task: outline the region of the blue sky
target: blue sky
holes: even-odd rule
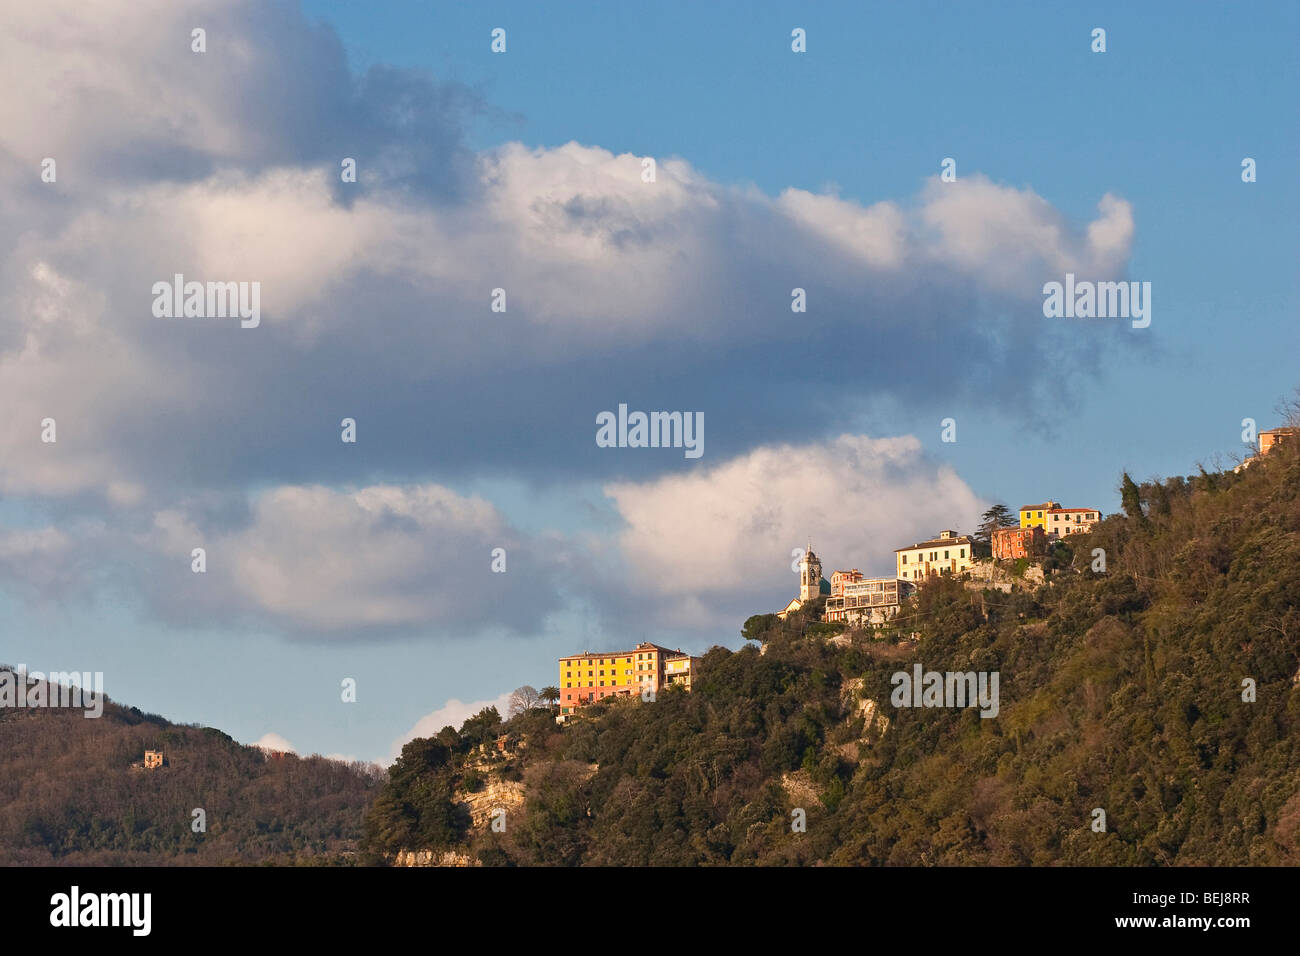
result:
[[[789,553],[806,528],[826,563],[886,572],[893,548],[954,522],[968,529],[986,502],[1056,501],[1116,510],[1118,473],[1176,475],[1240,450],[1241,419],[1274,425],[1274,404],[1297,385],[1297,128],[1285,94],[1297,88],[1296,6],[1109,4],[1072,12],[1040,4],[473,4],[307,2],[165,5],[116,15],[139,60],[95,42],[95,24],[7,41],[20,106],[0,143],[0,174],[18,229],[3,243],[1,354],[24,397],[14,420],[58,412],[61,455],[0,435],[0,603],[4,660],[38,669],[102,669],[113,698],[251,741],[275,732],[301,750],[376,758],[447,701],[488,702],[521,683],[550,684],[557,655],[649,639],[694,650],[737,640],[745,615],[782,606],[790,595]],[[266,334],[137,323],[132,288],[215,263],[266,288]],[[1152,283],[1152,326],[1057,324],[1036,314],[1044,261]],[[594,413],[625,401],[642,408],[704,409],[709,425],[704,458],[594,448]],[[651,199],[625,183],[621,154],[658,157],[662,190]],[[190,539],[208,543],[214,570],[199,583],[186,578]],[[511,313],[497,321],[474,303],[497,283],[512,291]],[[1003,234],[1044,235],[1063,224],[1042,260]],[[176,37],[205,22],[211,51],[197,60]],[[336,182],[339,155],[360,156],[362,190]],[[784,304],[802,282],[812,303],[804,333]],[[486,550],[509,540],[511,571],[487,578]],[[99,65],[76,85],[56,65],[80,53]],[[32,173],[48,154],[61,159],[57,193]],[[343,414],[362,423],[355,449],[334,441]],[[958,161],[953,191],[934,182],[944,156]],[[1110,246],[1088,238],[1090,222],[1124,234]],[[358,704],[339,702],[341,678],[358,679]],[[808,53],[790,52],[791,28],[807,30]],[[507,30],[507,53],[489,52],[494,27]],[[1092,28],[1106,28],[1107,52],[1090,52]],[[1245,156],[1257,159],[1258,182],[1240,181]],[[944,417],[957,419],[958,441],[939,440]],[[1107,194],[1126,203],[1124,215],[1098,211]]]
[[[555,147],[571,140],[639,154],[679,154],[713,178],[775,193],[791,185],[814,191],[832,184],[842,196],[868,203],[911,193],[950,155],[966,171],[1031,188],[1073,218],[1087,219],[1104,192],[1113,191],[1133,201],[1140,224],[1129,272],[1155,282],[1160,319],[1149,332],[1160,361],[1143,356],[1054,417],[1050,432],[1025,435],[1019,421],[970,422],[981,440],[945,449],[930,418],[900,422],[937,454],[947,454],[989,496],[1038,500],[1048,493],[1114,508],[1117,465],[1145,474],[1183,474],[1203,455],[1238,452],[1241,418],[1269,420],[1278,397],[1296,386],[1294,367],[1262,355],[1300,355],[1300,323],[1296,323],[1297,184],[1287,172],[1299,158],[1296,123],[1279,110],[1278,96],[1300,84],[1300,66],[1293,45],[1300,9],[1287,3],[1246,13],[1230,4],[1102,3],[1071,11],[1039,3],[794,4],[694,3],[565,5],[388,3],[371,6],[316,0],[303,9],[339,28],[355,69],[386,61],[471,84],[502,112],[476,125],[474,143],[486,148],[508,140]],[[1107,474],[1042,460],[1062,447],[1114,450],[1120,457]],[[788,34],[794,25],[807,29],[809,53],[791,61]],[[1248,187],[1239,180],[1244,155],[1261,163],[1260,180]],[[489,54],[490,31],[507,28],[508,54]],[[1008,474],[1007,459],[1021,466],[1035,461],[1034,481]],[[1091,53],[1091,29],[1107,29],[1107,53]]]

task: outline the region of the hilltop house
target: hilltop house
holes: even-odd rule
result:
[[[823,619],[828,622],[843,622],[855,625],[881,625],[897,616],[901,603],[915,590],[915,585],[892,577],[865,579],[855,568],[853,572],[836,572],[832,577],[831,594],[827,599]],[[835,580],[841,575],[856,575],[856,577]]]
[[[1007,560],[1032,557],[1044,553],[1046,542],[1046,535],[1041,525],[1028,527],[994,529],[991,536],[992,556],[995,560]]]
[[[934,539],[920,542],[895,550],[897,562],[897,578],[913,582],[942,574],[960,574],[969,568],[973,562],[971,539],[952,530],[944,530]]]
[[[670,684],[682,685],[688,691],[700,659],[679,650],[675,651],[644,641],[631,650],[611,652],[588,652],[559,659],[560,712],[556,720],[562,724],[584,706],[609,697],[629,697],[659,690]]]
[[[1044,515],[1052,509],[1060,507],[1059,503],[1050,500],[1040,504],[1022,506],[1019,510],[1019,524],[1020,528],[1038,527],[1043,528],[1046,532]]]
[[[1075,533],[1088,533],[1101,518],[1100,510],[1089,508],[1062,508],[1059,503],[1050,500],[1044,503],[1023,506],[1019,509],[1020,521],[1020,528],[1040,527],[1048,537],[1059,537]]]
[[[1300,434],[1300,428],[1292,427],[1280,427],[1259,433],[1259,452],[1242,461],[1242,463],[1234,468],[1234,473],[1239,473],[1247,467],[1261,459],[1273,449],[1284,441],[1290,441]]]

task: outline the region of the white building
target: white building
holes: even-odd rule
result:
[[[973,564],[972,545],[971,539],[952,530],[944,530],[934,539],[917,543],[895,551],[897,562],[897,578],[913,582],[944,574],[961,574]]]
[[[901,604],[915,589],[915,585],[909,582],[890,577],[845,581],[839,589],[840,594],[833,593],[827,600],[824,617],[827,622],[844,622],[854,625],[881,625],[897,616]]]
[[[1101,519],[1101,514],[1097,509],[1081,508],[1052,508],[1044,514],[1044,529],[1049,536],[1064,536],[1076,533],[1088,533]]]

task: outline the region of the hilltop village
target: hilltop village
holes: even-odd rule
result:
[[[1058,543],[1090,532],[1104,516],[1097,507],[1064,507],[1053,499],[1041,503],[1022,505],[1016,514],[998,504],[983,515],[984,522],[974,536],[945,528],[932,538],[894,549],[894,575],[868,578],[857,568],[832,571],[829,580],[823,577],[823,565],[809,543],[798,563],[799,593],[774,615],[781,620],[824,597],[821,622],[879,629],[897,618],[906,600],[928,581],[944,577],[960,578],[971,587],[1011,590],[1018,576],[1029,584],[1042,583],[1044,564]],[[609,698],[641,697],[649,701],[666,686],[675,685],[689,691],[701,658],[645,641],[628,650],[580,653],[559,659],[557,723],[566,723],[586,705]],[[1283,440],[1300,433],[1295,427],[1283,427],[1259,433],[1259,450],[1235,469],[1237,474],[1267,454]]]
[[[809,543],[799,563],[800,593],[776,614],[782,619],[825,593],[827,597],[822,621],[859,626],[880,626],[897,616],[901,604],[926,580],[945,575],[967,575],[978,559],[980,541],[947,529],[931,540],[916,543],[895,550],[896,576],[868,579],[857,569],[833,571],[829,584],[822,576],[822,564]],[[701,658],[645,641],[628,650],[581,653],[559,658],[557,723],[565,723],[588,704],[610,698],[639,696],[648,700],[671,684],[689,691]],[[1054,501],[1021,507],[1019,527],[1005,527],[992,531],[992,556],[996,559],[1032,558],[1044,554],[1051,541],[1067,535],[1085,533],[1102,518],[1099,509],[1062,507]]]
[[[948,529],[940,531],[934,538],[895,549],[895,575],[867,579],[859,569],[835,570],[827,582],[822,575],[822,564],[809,543],[799,564],[800,593],[776,614],[782,619],[823,595],[827,596],[821,619],[829,623],[843,623],[853,626],[881,626],[896,617],[903,602],[925,581],[942,576],[972,577],[971,572],[979,562],[1040,558],[1054,542],[1071,535],[1088,533],[1103,516],[1096,508],[1066,508],[1052,500],[1020,507],[1018,526],[1003,507],[986,513],[987,540],[970,536]]]

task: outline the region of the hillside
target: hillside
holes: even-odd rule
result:
[[[179,725],[109,701],[99,719],[86,719],[80,710],[0,709],[0,751],[4,756],[4,772],[0,776],[0,865],[332,864],[353,862],[360,833],[361,818],[383,775],[374,770],[315,757],[300,759],[290,753],[277,760],[214,729]],[[156,769],[134,768],[147,748],[164,751],[169,765]],[[206,811],[206,833],[192,831],[193,809]]]
[[[368,817],[363,852],[370,862],[391,861],[400,849],[431,849],[487,864],[1258,865],[1300,863],[1300,456],[1291,446],[1246,469],[1134,485],[1124,476],[1126,510],[1053,553],[1045,583],[1031,590],[978,591],[949,580],[923,587],[893,632],[826,637],[839,630],[796,615],[783,624],[766,615],[749,619],[744,635],[766,645],[707,653],[694,691],[593,706],[561,729],[543,710],[500,724],[494,710],[455,730],[408,744]],[[1000,676],[1000,710],[987,720],[974,709],[893,707],[890,676],[918,663],[928,671],[996,671]],[[506,807],[505,833],[473,822],[460,804],[473,791],[507,780],[522,782],[522,797]],[[504,732],[528,746],[500,754],[490,740]],[[806,811],[806,832],[791,832],[794,809]],[[1106,573],[1091,571],[1095,548],[1106,551]],[[1256,700],[1243,701],[1244,678],[1254,679]],[[1106,812],[1105,833],[1091,828],[1098,807]]]

